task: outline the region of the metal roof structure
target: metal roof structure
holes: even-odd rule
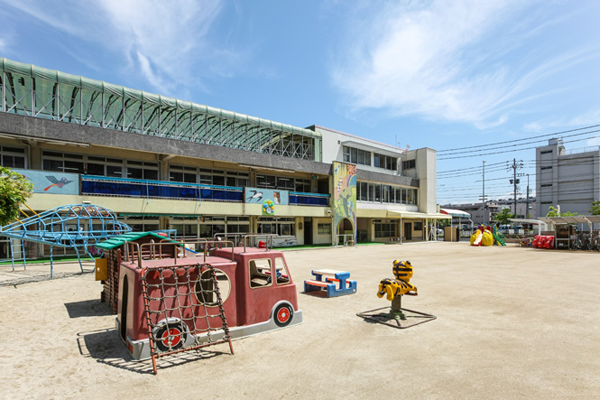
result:
[[[18,62],[0,57],[0,111],[39,118],[180,140],[321,162],[321,134],[311,130],[185,101],[146,92]]]
[[[565,224],[575,224],[580,223],[587,224],[600,223],[600,215],[591,215],[587,216],[583,215],[579,215],[575,216],[550,217],[539,218],[542,221],[556,225]]]

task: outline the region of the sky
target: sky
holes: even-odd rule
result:
[[[485,193],[489,199],[513,198],[514,190],[510,182],[514,160],[522,177],[517,196],[526,196],[528,173],[530,193],[535,193],[535,149],[554,137],[563,138],[566,150],[581,151],[600,142],[600,85],[600,2],[592,0],[538,1],[512,0],[392,1],[378,0],[230,1],[206,0],[99,0],[92,2],[72,0],[0,0],[0,57],[301,127],[319,125],[402,148],[428,147],[437,150],[438,204],[477,202],[483,191],[483,168],[485,160]]]

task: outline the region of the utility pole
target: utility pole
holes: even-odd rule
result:
[[[482,175],[483,173],[482,180],[483,189],[482,191],[483,211],[482,215],[483,219],[483,221],[481,222],[485,223],[486,221],[485,210],[486,212],[486,206],[485,187],[485,164],[486,160],[482,161]]]
[[[514,190],[514,212],[515,218],[517,215],[517,183],[518,185],[519,181],[517,178],[517,169],[519,169],[523,168],[523,162],[522,160],[516,161],[516,159],[513,159],[513,161],[512,165],[507,165],[507,170],[513,169],[513,179],[510,180],[510,183],[513,184]],[[523,176],[523,174],[519,174],[519,176]]]
[[[526,206],[525,217],[527,220],[529,212],[529,174],[527,174],[527,189]]]

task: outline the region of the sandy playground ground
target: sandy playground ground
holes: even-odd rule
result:
[[[0,350],[0,398],[7,399],[167,399],[270,399],[289,398],[334,399],[393,398],[434,399],[599,399],[600,391],[600,252],[546,250],[514,247],[471,247],[466,243],[431,243],[403,245],[376,245],[286,252],[286,258],[297,287],[299,304],[304,313],[304,324],[232,342],[236,355],[230,355],[226,344],[210,347],[201,352],[159,359],[158,376],[152,374],[151,361],[131,362],[114,328],[114,316],[100,299],[101,286],[90,273],[68,276],[57,279],[6,286],[7,278],[24,273],[3,265],[0,274],[5,286],[0,287],[2,332]],[[364,321],[355,313],[389,305],[388,301],[375,297],[379,280],[393,277],[391,269],[393,259],[410,260],[416,272],[411,282],[419,288],[418,297],[405,297],[403,307],[435,314],[437,320],[402,330]],[[328,299],[303,294],[302,280],[311,278],[311,269],[330,268],[349,270],[358,284],[357,294]],[[55,265],[55,272],[78,267]]]

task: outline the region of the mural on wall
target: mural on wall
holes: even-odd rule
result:
[[[357,178],[355,165],[338,162],[333,162],[334,174],[333,172],[334,196],[334,226],[336,230],[341,220],[346,219],[352,221],[352,230],[356,238],[357,221],[356,212],[356,204],[357,192],[356,188]]]
[[[289,205],[289,192],[285,190],[268,189],[247,187],[245,190],[245,203],[262,204],[262,215],[267,216],[274,216],[276,207],[278,205]]]
[[[17,172],[32,182],[34,187],[34,193],[45,193],[58,194],[79,195],[79,174],[48,171],[42,171],[19,169],[13,169]]]

